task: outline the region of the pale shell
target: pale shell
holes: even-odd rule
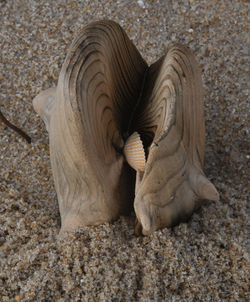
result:
[[[138,171],[144,171],[146,162],[145,153],[142,141],[141,142],[140,135],[136,132],[134,132],[127,140],[124,147],[124,152],[123,150],[126,159],[129,165],[134,169]]]

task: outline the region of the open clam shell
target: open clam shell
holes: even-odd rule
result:
[[[205,130],[203,108],[203,92],[199,67],[191,52],[187,47],[176,45],[170,47],[165,56],[149,67],[143,59],[134,45],[120,26],[116,22],[104,20],[88,24],[75,38],[70,48],[60,73],[57,88],[52,91],[47,91],[34,100],[34,107],[44,120],[49,132],[51,162],[62,222],[61,231],[73,230],[83,225],[95,225],[116,219],[120,214],[128,213],[128,201],[132,200],[135,191],[134,207],[138,221],[138,227],[146,235],[157,229],[174,225],[192,214],[199,198],[218,200],[219,196],[215,188],[203,173],[205,141]],[[121,153],[122,139],[128,133],[133,133],[127,140],[123,149],[124,157]],[[125,164],[124,156],[129,164],[136,170],[136,180],[132,170]],[[148,151],[146,160],[144,147]]]

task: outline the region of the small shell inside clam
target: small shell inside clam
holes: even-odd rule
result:
[[[125,144],[123,152],[128,163],[132,168],[138,171],[144,171],[146,162],[145,153],[142,141],[141,142],[140,135],[136,132],[134,132],[127,140]]]

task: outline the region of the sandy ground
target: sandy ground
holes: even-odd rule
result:
[[[249,257],[247,250],[247,211],[249,151],[247,117],[249,113],[247,74],[249,39],[249,1],[210,0],[176,1],[103,1],[44,0],[38,1],[0,0],[0,7],[0,94],[1,110],[9,120],[26,131],[32,138],[32,145],[28,144],[12,130],[0,124],[0,137],[1,162],[0,171],[1,188],[0,197],[0,301],[246,301],[249,293],[247,264]],[[122,217],[114,223],[82,229],[63,239],[56,239],[60,226],[60,218],[49,159],[48,135],[42,121],[35,113],[32,107],[32,99],[42,90],[56,85],[60,69],[68,48],[76,32],[89,22],[105,18],[115,20],[124,28],[148,63],[152,63],[163,54],[169,43],[174,41],[188,45],[195,54],[202,69],[205,92],[205,111],[207,134],[205,171],[222,196],[219,202],[205,202],[200,210],[194,214],[188,223],[181,224],[171,229],[163,229],[148,237],[137,238],[134,234],[134,216]]]

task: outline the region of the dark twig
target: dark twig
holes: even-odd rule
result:
[[[15,131],[25,139],[29,144],[31,143],[31,139],[27,134],[17,127],[8,121],[4,116],[1,111],[0,109],[0,120],[8,127],[14,130]]]

